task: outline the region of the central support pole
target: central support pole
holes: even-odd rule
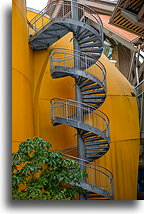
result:
[[[78,41],[75,34],[73,34],[73,40],[74,54],[74,64],[75,68],[80,69],[80,59],[79,55],[77,51],[79,51],[79,46]],[[83,140],[81,136],[79,129],[77,132],[78,154],[78,158],[85,159],[85,150]],[[73,19],[79,20],[78,19],[78,5],[77,0],[72,0],[73,8]],[[76,99],[78,102],[82,102],[82,97],[81,93],[80,88],[77,81],[79,80],[75,80],[76,95]],[[79,121],[83,121],[83,111],[81,107],[84,107],[80,104],[77,104],[80,106],[77,109],[77,120]],[[81,170],[85,170],[85,167],[83,161],[79,161],[81,168]],[[85,198],[84,194],[80,194],[80,200],[85,200]],[[85,178],[84,178],[80,181],[84,182],[85,180]]]

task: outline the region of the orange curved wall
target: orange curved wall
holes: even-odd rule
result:
[[[35,135],[43,138],[53,144],[53,149],[57,150],[76,144],[76,130],[70,127],[63,125],[53,127],[51,123],[50,106],[50,100],[55,97],[58,98],[74,98],[75,96],[74,79],[67,77],[59,79],[52,79],[50,75],[50,69],[49,58],[50,50],[57,47],[64,48],[72,48],[71,33],[70,33],[51,46],[49,50],[39,51],[33,52],[28,46],[27,32],[25,14],[25,9],[21,4],[21,8],[17,9],[17,6],[14,6],[13,13],[13,35],[13,58],[16,60],[13,60],[13,140],[13,144],[14,152],[17,148],[17,143],[22,140]],[[133,90],[131,86],[128,82],[110,61],[103,55],[100,60],[105,65],[107,73],[107,97],[103,105],[99,109],[106,113],[110,120],[111,147],[107,154],[95,162],[104,167],[108,168],[113,173],[115,189],[115,200],[125,200],[136,199],[137,180],[139,149],[139,132],[138,113],[136,99],[133,95]],[[34,13],[28,11],[27,13],[29,21],[33,17]],[[13,1],[18,4],[18,5],[24,1]],[[18,23],[15,24],[17,19],[19,19]],[[20,38],[16,38],[18,34]],[[95,69],[94,65],[91,69]]]
[[[13,0],[12,5],[12,142],[13,140],[12,146],[13,152],[17,150],[19,143],[20,142],[28,138],[33,136],[33,51],[29,48],[28,41],[27,24],[25,4],[25,0]]]

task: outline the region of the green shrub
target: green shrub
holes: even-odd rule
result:
[[[76,183],[80,183],[81,178],[87,176],[86,172],[81,170],[77,162],[68,158],[64,158],[61,153],[55,152],[50,150],[51,144],[42,139],[36,137],[32,139],[28,139],[20,144],[18,152],[12,154],[12,199],[15,200],[71,200],[72,198],[76,198],[77,195],[83,192],[82,188],[76,186]],[[74,182],[74,186],[68,185],[72,182]]]

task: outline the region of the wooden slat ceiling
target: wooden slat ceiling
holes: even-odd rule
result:
[[[144,37],[144,0],[119,0],[115,9],[110,20],[110,24],[112,24],[134,33],[139,36]]]

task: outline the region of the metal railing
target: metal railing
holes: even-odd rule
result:
[[[87,54],[80,51],[68,49],[58,48],[54,49],[53,49],[50,56],[50,62],[51,72],[53,72],[54,67],[57,66],[61,66],[70,68],[74,68],[79,69],[86,72],[86,73],[90,74],[95,77],[99,79],[105,86],[106,88],[106,70],[103,64],[99,61],[95,62],[95,59],[94,59],[90,56]],[[77,58],[79,62],[78,66],[77,67],[74,63],[75,56]],[[91,68],[92,65],[94,65],[94,63],[96,67],[95,68]]]
[[[106,137],[110,137],[109,119],[108,118],[104,113],[97,109],[89,105],[79,102],[72,100],[57,98],[55,98],[51,100],[51,110],[52,120],[53,122],[56,117],[65,119],[67,121],[65,122],[73,121],[79,124],[79,123],[83,123],[90,126],[95,128],[99,130],[104,133]],[[77,112],[79,112],[78,118],[77,116]]]
[[[73,15],[73,10],[75,10],[75,8],[78,12],[78,15],[77,20],[82,22],[84,23],[88,22],[87,21],[90,17],[93,18],[94,22],[98,23],[99,29],[96,29],[99,31],[99,35],[101,35],[103,39],[102,27],[102,23],[100,18],[96,12],[87,6],[84,5],[79,3],[76,5],[71,2],[67,2],[59,2],[58,3],[54,2],[49,3],[42,11],[33,18],[30,22],[29,28],[31,28],[31,26],[34,26],[33,29],[38,29],[30,33],[33,35],[39,30],[43,28],[49,21],[55,18],[60,18],[64,19],[66,18],[75,19],[75,17]],[[48,18],[45,18],[44,15],[47,15]]]
[[[57,152],[61,152],[63,154],[64,158],[69,158],[77,162],[80,167],[81,168],[85,168],[86,173],[87,171],[88,176],[86,180],[86,182],[90,184],[92,189],[95,185],[96,186],[106,191],[110,194],[113,195],[113,176],[111,172],[107,169],[101,166],[94,163],[92,163],[83,159],[78,158],[64,153],[63,152],[62,150],[61,150]]]
[[[57,152],[61,152],[61,153],[69,155],[74,157],[78,157],[78,146],[79,145],[75,144],[70,146],[57,151]]]

